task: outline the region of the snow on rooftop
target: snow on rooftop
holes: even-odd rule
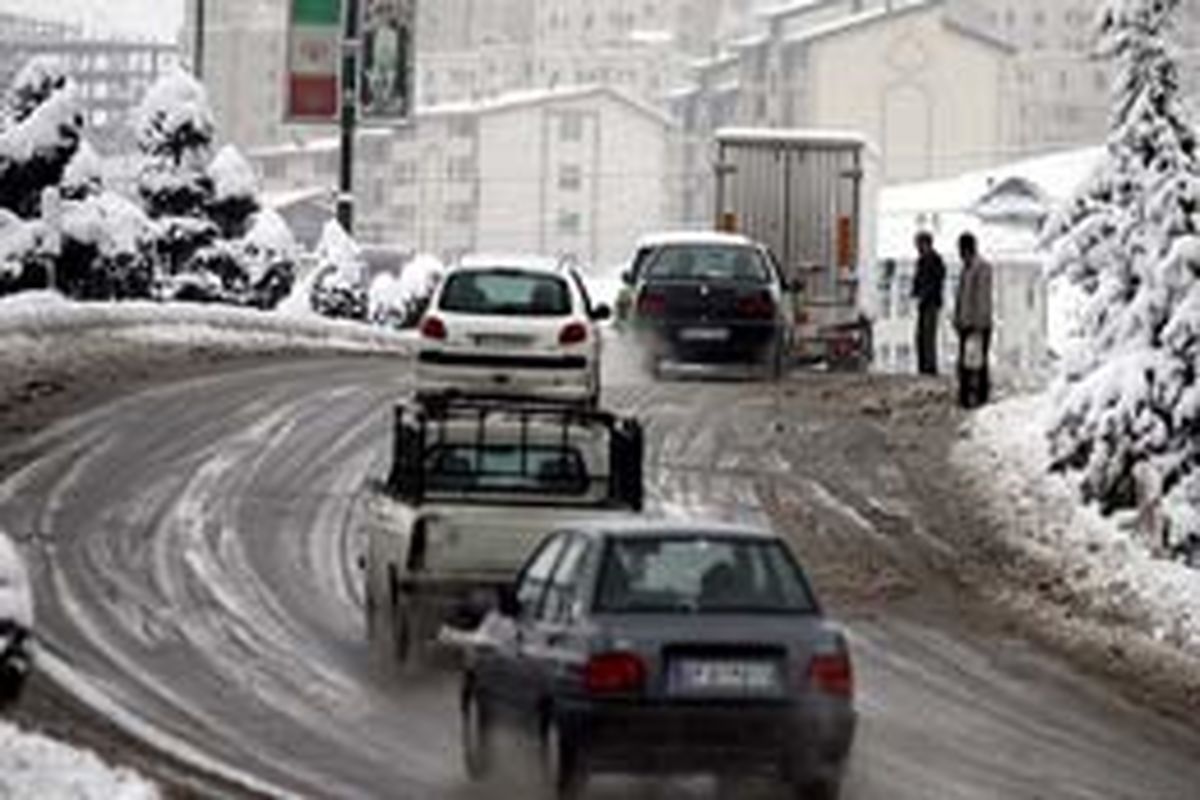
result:
[[[751,240],[742,235],[708,230],[677,230],[651,233],[645,235],[638,239],[636,248],[664,246],[679,244],[698,244],[737,245],[742,246],[752,244]]]
[[[794,129],[726,127],[717,130],[715,136],[719,143],[767,143],[810,144],[820,146],[843,146],[866,147],[869,143],[862,133],[847,130],[825,129]]]
[[[939,0],[910,0],[906,2],[892,2],[858,13],[836,18],[827,22],[803,28],[785,36],[784,40],[789,43],[800,43],[832,35],[861,26],[898,13],[934,6]]]

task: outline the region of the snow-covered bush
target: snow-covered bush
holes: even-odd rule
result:
[[[1106,159],[1072,201],[1048,224],[1047,237],[1052,246],[1052,269],[1082,289],[1084,297],[1077,348],[1068,361],[1049,437],[1056,467],[1077,472],[1084,497],[1106,512],[1135,505],[1149,482],[1162,489],[1169,530],[1167,546],[1176,546],[1200,534],[1195,505],[1200,496],[1200,267],[1200,160],[1196,130],[1180,101],[1178,72],[1169,34],[1181,0],[1108,0],[1099,13],[1102,52],[1118,63]]]
[[[234,146],[226,146],[213,156],[215,122],[203,87],[183,71],[176,71],[159,80],[148,93],[137,113],[138,146],[143,158],[138,175],[138,191],[154,226],[153,247],[160,269],[159,292],[162,297],[207,302],[216,301],[272,308],[291,288],[295,267],[295,245],[290,232],[277,215],[262,211],[257,198],[259,186],[252,167]]]
[[[319,314],[329,317],[362,320],[366,320],[368,311],[366,279],[367,265],[359,247],[335,219],[325,224],[316,255],[317,262],[316,273],[312,286],[311,307]]]
[[[429,255],[418,255],[405,264],[398,278],[386,272],[378,276],[372,281],[369,292],[369,319],[376,324],[390,327],[403,328],[414,327],[423,315],[444,273],[444,267],[440,261]]]
[[[80,146],[84,124],[81,102],[76,90],[57,63],[49,58],[36,58],[28,63],[18,74],[6,97],[0,116],[0,206],[26,219],[36,218],[40,214],[43,191],[60,183],[65,169]]]
[[[0,209],[0,297],[20,291],[35,289],[49,288],[53,267],[53,257],[50,232],[41,221],[27,221],[4,209]]]

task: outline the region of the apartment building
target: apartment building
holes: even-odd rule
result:
[[[1013,149],[1024,154],[1100,142],[1106,133],[1111,103],[1111,64],[1095,58],[1095,24],[1098,5],[1094,0],[957,0],[961,15],[972,24],[1012,43],[1016,48],[1012,110],[1014,124]],[[1200,101],[1200,0],[1184,0],[1177,28],[1181,57],[1181,72],[1186,91]]]
[[[284,121],[288,0],[204,0],[205,19],[203,59],[200,70],[223,139],[244,148],[261,147],[297,138],[328,135],[329,129],[288,127]],[[196,34],[196,0],[185,0],[185,21],[183,43],[189,64],[194,63]]]
[[[132,147],[130,116],[151,84],[178,62],[178,49],[171,44],[114,38],[88,38],[75,26],[42,21],[36,18],[10,14],[0,14],[0,87],[7,87],[26,63],[34,57],[49,57],[59,63],[77,86],[82,97],[90,141],[100,150],[114,153]]]
[[[449,259],[468,251],[513,252],[573,256],[588,264],[614,265],[625,259],[638,235],[663,227],[667,221],[667,154],[672,125],[662,113],[610,87],[583,87],[516,93],[477,103],[457,103],[419,109],[413,127],[362,133],[358,145],[356,236],[368,243],[395,245]],[[277,196],[337,185],[337,140],[326,139],[253,150],[249,155],[262,174],[266,191]]]
[[[671,107],[683,130],[677,153],[682,185],[680,216],[688,223],[702,224],[712,216],[711,143],[715,129],[728,125],[848,129],[863,133],[879,149],[885,182],[913,181],[954,174],[1004,159],[1011,133],[1005,111],[1013,49],[1004,41],[961,23],[952,5],[941,0],[910,0],[906,3],[875,0],[800,0],[760,12],[758,29],[729,43],[721,53],[693,64],[690,82],[671,95]]]

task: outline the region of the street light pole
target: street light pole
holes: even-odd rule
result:
[[[359,38],[359,0],[344,0],[344,32],[342,48],[342,79],[341,138],[339,192],[337,203],[337,219],[347,233],[353,234],[354,215],[353,178],[355,133],[357,125],[358,85],[358,66],[361,44]]]
[[[206,4],[206,0],[195,0],[196,4],[193,67],[193,73],[198,82],[203,80],[203,72],[205,48]]]

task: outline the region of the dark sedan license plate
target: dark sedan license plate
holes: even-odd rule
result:
[[[694,327],[690,328],[684,328],[680,330],[679,335],[680,340],[687,342],[703,343],[726,342],[730,337],[730,332],[728,328],[715,328]]]
[[[756,660],[719,660],[683,659],[675,662],[673,685],[675,689],[683,693],[764,694],[776,693],[780,689],[777,664],[772,661]]]

